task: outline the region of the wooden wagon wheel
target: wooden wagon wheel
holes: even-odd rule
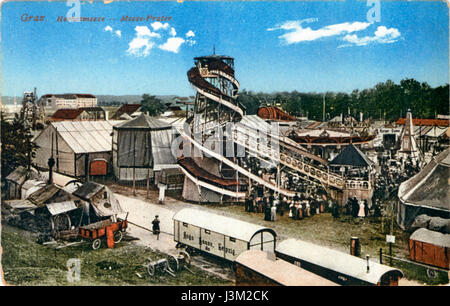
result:
[[[101,239],[98,238],[96,239],[92,242],[92,248],[95,250],[99,249],[101,245]]]
[[[182,256],[183,260],[185,264],[185,265],[190,266],[191,261],[191,257],[190,257],[189,253],[188,253],[185,251],[181,251],[180,250],[179,255]]]
[[[156,270],[154,265],[150,264],[147,267],[148,274],[152,277],[155,275],[155,270]]]
[[[51,222],[52,230],[54,231],[69,230],[71,226],[71,222],[70,217],[66,214],[60,214],[51,218]]]
[[[115,233],[114,231],[113,239],[115,243],[119,243],[123,238],[123,233],[120,231],[116,231]]]
[[[167,259],[168,265],[168,269],[172,272],[177,272],[179,270],[180,266],[178,259],[176,256],[170,254]]]

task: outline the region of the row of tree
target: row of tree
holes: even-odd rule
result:
[[[353,90],[350,94],[341,92],[311,93],[303,93],[295,91],[289,92],[264,93],[242,90],[239,95],[238,102],[245,106],[247,114],[255,114],[261,105],[279,105],[288,113],[298,116],[307,116],[311,119],[322,120],[324,100],[325,98],[325,112],[326,120],[342,114],[349,114],[359,118],[359,112],[363,113],[365,118],[379,119],[380,118],[392,121],[396,120],[400,117],[404,117],[407,110],[411,109],[415,118],[435,118],[437,114],[449,114],[449,84],[433,88],[425,82],[421,83],[414,79],[402,79],[398,85],[390,80],[380,83],[369,89],[359,90]]]
[[[1,170],[2,180],[11,172],[19,166],[30,167],[32,159],[35,157],[35,152],[38,147],[32,140],[33,136],[31,132],[31,126],[25,122],[25,120],[19,117],[17,113],[12,121],[5,120],[3,112],[0,113],[1,124]]]

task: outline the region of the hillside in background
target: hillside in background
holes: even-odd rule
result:
[[[142,95],[95,95],[98,99],[98,105],[118,105],[127,103],[130,104],[140,103],[142,99]],[[14,105],[14,96],[2,96],[1,101],[3,105]],[[156,95],[155,97],[162,100],[163,102],[171,100],[178,95],[162,95],[160,96]],[[22,97],[16,97],[17,104],[20,104],[22,100]]]

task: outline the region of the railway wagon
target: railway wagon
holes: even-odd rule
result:
[[[235,277],[237,286],[336,286],[337,284],[317,275],[281,259],[277,259],[273,253],[272,254],[259,250],[249,250],[240,254],[236,259],[236,270]]]
[[[176,213],[173,218],[174,222],[174,239],[179,247],[186,247],[188,251],[192,249],[199,250],[219,257],[232,262],[243,252],[251,249],[255,249],[274,253],[276,245],[276,235],[275,231],[269,228],[252,224],[239,220],[193,208],[185,208]]]
[[[278,244],[275,252],[278,258],[283,259],[304,269],[342,285],[359,285],[398,286],[398,280],[404,275],[400,270],[368,260],[310,243],[295,239],[287,239]]]

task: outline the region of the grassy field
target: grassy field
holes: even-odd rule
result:
[[[215,210],[223,212],[235,218],[272,228],[276,231],[280,240],[291,238],[295,238],[339,250],[346,253],[350,253],[350,239],[355,236],[359,237],[361,246],[361,256],[369,255],[375,261],[379,262],[379,249],[383,248],[383,254],[388,254],[389,247],[386,241],[386,236],[389,232],[391,223],[389,219],[375,221],[371,218],[361,219],[354,219],[350,216],[342,216],[338,219],[334,220],[330,213],[324,213],[300,220],[292,220],[286,212],[283,217],[277,216],[277,221],[273,222],[263,220],[264,216],[262,213],[251,213],[245,212],[242,205],[229,205],[223,206],[210,204],[205,206]],[[445,272],[440,272],[434,280],[426,276],[426,269],[422,266],[398,261],[394,261],[393,265],[401,269],[404,273],[406,278],[431,285],[448,283],[448,274]],[[409,252],[408,248],[409,234],[394,226],[394,231],[393,233],[396,237],[396,241],[393,245],[393,256],[400,258],[409,259]],[[387,264],[387,259],[383,258],[384,264]]]
[[[53,248],[37,244],[34,236],[27,232],[8,226],[2,226],[2,264],[5,281],[12,285],[127,285],[234,285],[232,283],[207,273],[195,267],[189,268],[196,274],[192,274],[186,270],[177,272],[175,277],[165,274],[159,277],[151,278],[142,265],[146,259],[156,260],[167,256],[127,241],[123,241],[113,249],[102,248],[95,251],[91,249],[89,244],[76,246],[72,246],[57,250]],[[79,259],[81,263],[80,282],[68,282],[67,277],[68,272],[67,261],[72,258]]]

